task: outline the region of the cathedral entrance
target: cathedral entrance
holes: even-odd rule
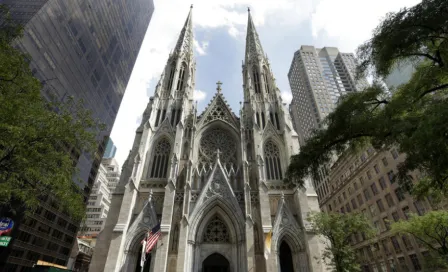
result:
[[[283,241],[280,246],[280,257],[279,255],[280,261],[280,266],[281,272],[293,272],[294,270],[293,266],[292,253],[290,248],[288,244],[284,241]]]
[[[228,261],[225,257],[220,254],[216,253],[215,253],[213,254],[212,254],[204,260],[203,264],[203,268],[202,271],[205,272],[230,272],[230,265]]]

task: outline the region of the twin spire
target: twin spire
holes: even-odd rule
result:
[[[259,37],[254,25],[252,17],[250,12],[250,8],[248,8],[248,22],[247,26],[246,47],[246,55],[245,53],[246,64],[249,59],[258,57],[259,56],[264,56],[264,54]],[[193,34],[193,30],[192,13],[193,5],[191,5],[189,13],[179,37],[175,48],[174,52],[179,54],[184,53],[190,53],[192,56],[194,47],[193,45],[194,41]]]
[[[189,13],[179,37],[175,48],[174,52],[179,54],[182,53],[189,53],[193,56],[193,31],[192,14],[193,4],[192,6],[191,4]]]

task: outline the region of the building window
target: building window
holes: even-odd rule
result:
[[[415,207],[419,216],[420,216],[424,215],[426,211],[422,202],[420,201],[415,201],[414,204]]]
[[[397,159],[399,155],[396,149],[392,149],[394,150],[391,150],[392,157],[395,159]]]
[[[413,254],[409,255],[410,258],[414,268],[416,271],[420,271],[422,269],[416,254]]]
[[[354,199],[352,199],[351,202],[353,209],[356,209],[357,207],[356,200]]]
[[[255,93],[260,93],[261,91],[260,87],[260,83],[259,74],[257,70],[257,67],[253,66],[253,79],[254,83]]]
[[[409,271],[409,270],[404,257],[399,257],[398,259],[401,270],[402,271]]]
[[[411,250],[412,250],[413,247],[412,244],[409,239],[406,235],[403,235],[402,238],[404,246],[405,244],[406,249]]]
[[[168,140],[164,138],[162,138],[157,144],[153,151],[152,168],[151,166],[150,178],[166,178],[168,173],[169,157],[171,150],[171,146]]]
[[[168,84],[167,88],[168,92],[170,92],[172,88],[174,77],[175,72],[176,68],[176,63],[173,61],[171,64],[171,70],[169,76]]]
[[[405,198],[403,190],[400,187],[396,189],[395,192],[396,195],[399,202],[403,201]]]
[[[282,171],[280,159],[280,153],[278,148],[271,139],[266,143],[264,151],[265,158],[266,172],[268,180],[279,180],[283,179],[282,175]]]
[[[380,173],[380,170],[378,165],[376,163],[374,166],[374,171],[375,169],[376,174]]]
[[[369,208],[372,216],[375,216],[377,214],[377,210],[375,205],[370,205]]]
[[[369,180],[372,179],[372,175],[370,171],[367,171],[367,176]]]
[[[266,93],[269,93],[270,91],[269,86],[268,75],[268,71],[266,67],[264,66],[263,72],[264,72],[263,74],[265,86]]]
[[[388,162],[386,157],[383,157],[382,160],[382,162],[385,167],[388,166]]]
[[[390,193],[388,194],[386,194],[385,197],[387,203],[390,208],[392,208],[394,206],[394,202],[392,197]]]
[[[370,185],[373,195],[377,195],[378,194],[378,190],[376,184],[377,183],[372,183],[371,186]]]
[[[395,175],[393,171],[392,170],[387,173],[390,183],[393,184],[395,181]]]
[[[379,183],[382,190],[384,190],[387,186],[386,182],[385,181],[384,177],[382,177],[379,179]]]
[[[380,211],[380,212],[384,212],[385,210],[384,205],[381,199],[379,199],[378,201],[377,199],[377,204]]]
[[[391,241],[395,251],[397,252],[395,253],[401,253],[401,249],[397,239],[395,236],[392,236],[391,239]]]
[[[364,194],[366,201],[370,200],[371,196],[369,190],[366,189],[362,192],[364,192]]]
[[[358,194],[357,197],[359,205],[361,206],[364,202],[361,194]]]
[[[176,89],[180,91],[181,89],[182,91],[184,83],[185,77],[185,73],[187,65],[184,63],[183,63],[181,68],[180,71],[178,79],[177,87]]]

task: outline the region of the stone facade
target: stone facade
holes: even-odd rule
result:
[[[378,230],[378,237],[370,241],[364,239],[362,235],[353,235],[351,243],[357,252],[364,272],[375,272],[380,271],[389,272],[423,271],[424,256],[428,253],[421,243],[409,236],[403,236],[393,235],[390,230],[390,224],[399,220],[407,219],[410,212],[421,215],[432,209],[430,202],[426,200],[418,200],[401,188],[395,178],[400,163],[404,161],[406,154],[399,154],[396,149],[386,150],[375,150],[371,147],[356,155],[348,153],[339,157],[331,167],[329,173],[329,190],[318,190],[322,210],[328,212],[362,212]],[[414,181],[420,178],[419,172],[409,173]]]
[[[180,272],[213,271],[209,263],[213,260],[217,260],[223,271],[280,271],[280,265],[283,271],[319,272],[328,270],[319,260],[324,245],[319,238],[307,228],[306,217],[308,212],[319,210],[316,193],[308,181],[306,188],[297,188],[282,181],[291,156],[299,151],[298,137],[292,126],[291,119],[282,100],[249,13],[245,62],[243,66],[244,98],[238,118],[231,110],[221,92],[221,82],[217,83],[217,92],[204,112],[198,116],[193,97],[195,78],[195,62],[193,51],[192,11],[191,9],[175,49],[168,59],[165,70],[143,115],[142,123],[137,130],[133,147],[123,167],[121,177],[113,196],[109,214],[103,231],[98,238],[91,266],[91,271],[141,271],[139,260],[142,239],[147,231],[160,222],[162,237],[151,254],[149,271],[172,271]],[[273,234],[270,252],[265,259],[265,238],[271,230]]]

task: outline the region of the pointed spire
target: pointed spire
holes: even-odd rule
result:
[[[193,5],[190,6],[190,11],[186,20],[183,28],[178,39],[174,52],[176,53],[187,52],[193,54],[193,32],[192,13]]]
[[[246,61],[253,57],[259,56],[263,57],[265,55],[264,54],[259,37],[257,32],[251,15],[250,8],[248,8],[248,23],[247,27],[246,46]]]

